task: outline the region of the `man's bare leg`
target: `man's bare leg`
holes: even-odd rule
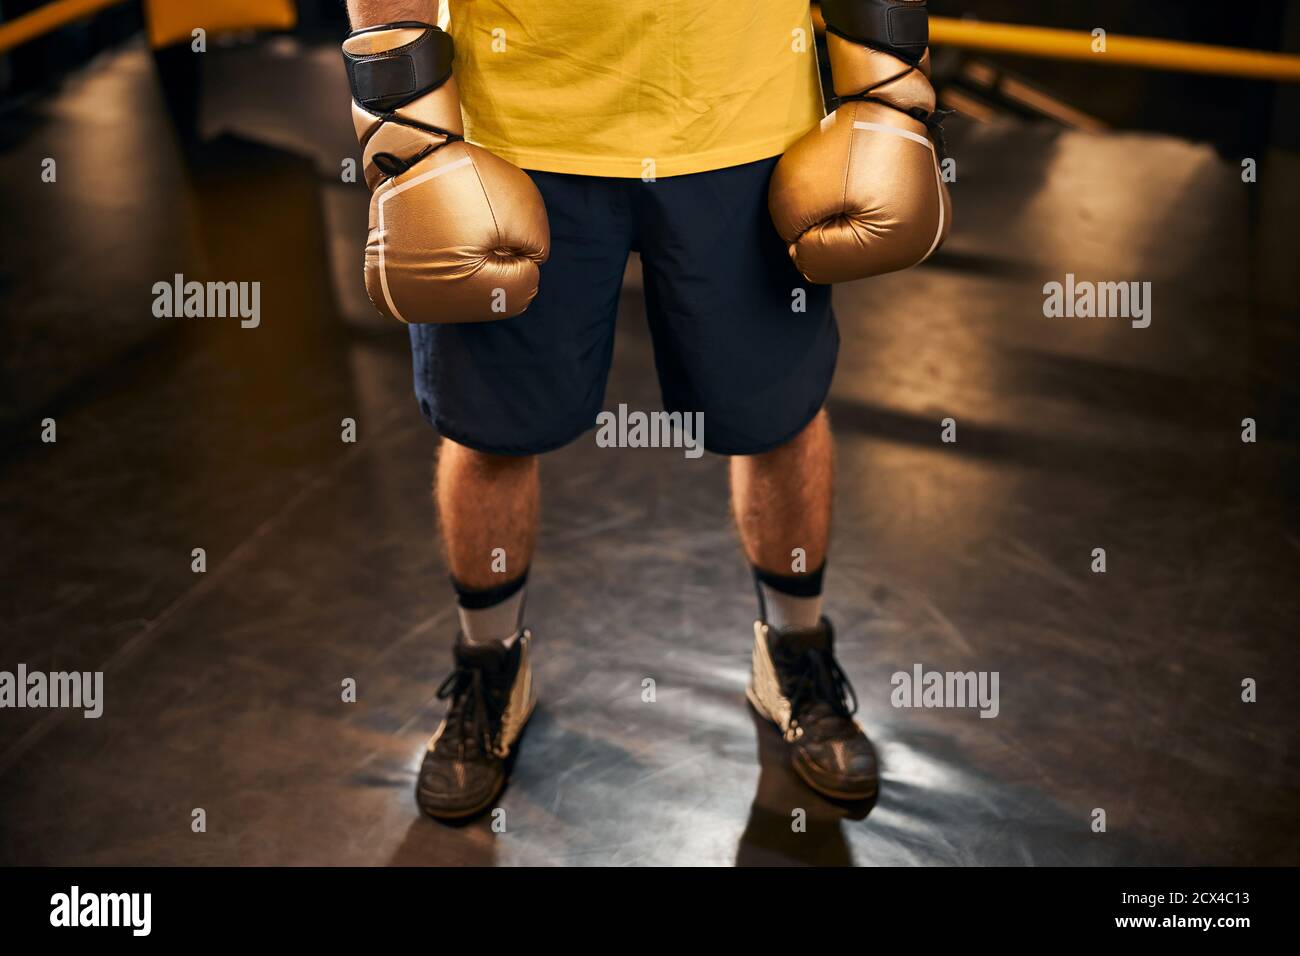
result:
[[[512,457],[484,454],[444,438],[438,456],[435,496],[447,561],[458,595],[462,629],[471,640],[506,640],[516,633],[521,623],[524,578],[533,555],[539,517],[539,468],[536,456]]]
[[[853,717],[857,702],[851,685],[835,658],[831,627],[821,623],[821,581],[828,544],[833,480],[833,450],[827,417],[824,409],[801,433],[785,445],[764,454],[731,459],[734,515],[760,591],[760,615],[767,627],[756,626],[751,680],[746,695],[757,712],[778,727],[788,748],[793,769],[810,787],[832,798],[852,800],[870,799],[878,790],[878,771],[874,748]]]
[[[798,435],[780,447],[758,455],[732,457],[730,467],[733,512],[744,550],[759,580],[763,618],[775,626],[815,626],[820,616],[821,575],[828,548],[833,479],[833,449],[827,414],[823,409]]]
[[[522,629],[524,586],[536,535],[539,496],[538,463],[535,457],[506,457],[481,453],[443,438],[438,457],[435,496],[447,558],[456,591],[462,634],[452,650],[456,668],[438,688],[438,696],[449,701],[445,716],[428,745],[417,777],[416,798],[423,812],[440,819],[462,819],[476,815],[490,806],[507,782],[509,759],[535,704],[531,675],[529,639]]]

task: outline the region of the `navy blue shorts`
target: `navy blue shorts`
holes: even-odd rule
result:
[[[447,438],[476,450],[503,455],[535,454],[563,446],[594,427],[602,405],[612,357],[619,294],[630,250],[638,249],[642,259],[647,311],[664,409],[670,412],[703,412],[703,445],[710,452],[733,455],[755,454],[779,446],[798,434],[823,405],[833,374],[840,340],[830,305],[830,287],[809,283],[795,270],[767,212],[767,186],[776,158],[739,166],[649,181],[530,172],[545,201],[552,235],[551,258],[541,267],[539,293],[525,313],[510,319],[472,324],[410,326],[415,388],[423,414]]]

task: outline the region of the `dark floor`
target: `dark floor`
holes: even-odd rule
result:
[[[1087,135],[1015,124],[954,125],[956,228],[944,252],[920,270],[836,289],[844,347],[831,403],[840,472],[828,606],[884,768],[883,792],[871,812],[825,803],[802,789],[744,703],[754,597],[728,521],[724,460],[669,451],[597,449],[590,436],[544,460],[545,520],[529,601],[541,701],[507,794],[505,834],[480,823],[452,830],[416,815],[413,773],[441,708],[432,693],[447,667],[456,623],[427,500],[435,438],[413,404],[405,330],[372,314],[360,283],[366,194],[337,175],[353,148],[337,51],[279,41],[215,52],[207,65],[206,148],[186,164],[169,132],[147,56],[137,47],[102,58],[47,102],[4,120],[0,372],[2,563],[0,669],[105,670],[105,715],[96,722],[58,711],[0,710],[0,861],[11,863],[989,864],[1300,863],[1300,654],[1300,426],[1297,422],[1300,293],[1285,224],[1296,207],[1294,165],[1245,186],[1236,163],[1203,146],[1143,135]],[[263,326],[151,317],[152,284],[173,275],[263,281]],[[919,661],[928,669],[999,671],[1001,714],[892,708],[890,675]],[[1044,319],[1043,282],[1078,277],[1153,282],[1155,311],[1150,329],[1115,319]],[[637,265],[631,263],[608,407],[657,403]],[[57,444],[36,441],[43,417],[57,420]],[[340,681],[356,678],[360,702],[340,703]],[[58,183],[39,182],[45,156],[58,158]],[[1240,442],[1242,418],[1258,419],[1259,442]],[[944,417],[957,419],[957,444],[939,442]],[[1107,549],[1108,573],[1090,573],[1095,547]],[[1246,677],[1259,681],[1258,703],[1240,701]],[[194,547],[208,552],[206,574],[189,570]],[[338,438],[345,417],[360,427],[355,445]],[[790,832],[793,809],[807,810],[808,832]],[[641,703],[643,678],[657,681],[657,703]],[[206,810],[207,833],[191,833],[191,811]],[[1107,832],[1091,832],[1094,807],[1106,810]]]

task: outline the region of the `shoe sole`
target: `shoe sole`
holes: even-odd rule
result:
[[[482,813],[495,802],[504,790],[507,781],[503,778],[501,784],[481,803],[467,810],[448,811],[440,809],[436,810],[429,808],[417,799],[422,813],[433,819],[441,821],[458,821],[474,817]]]
[[[873,799],[879,794],[878,782],[868,791],[845,792],[832,789],[817,782],[796,755],[792,755],[789,762],[796,774],[809,788],[822,795],[838,800],[849,802],[860,802]],[[763,708],[751,686],[746,686],[746,699],[757,714],[780,732],[780,725]]]
[[[483,801],[469,809],[450,811],[429,809],[420,800],[417,788],[417,803],[422,813],[436,820],[443,821],[462,821],[479,815],[491,806],[501,795],[509,781],[510,774],[531,717],[536,707],[537,701],[534,697],[521,726],[519,737],[506,760],[506,770],[499,785]]]

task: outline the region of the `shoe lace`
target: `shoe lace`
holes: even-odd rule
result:
[[[449,731],[442,739],[455,741],[459,758],[464,759],[469,742],[477,743],[484,754],[495,753],[495,738],[506,704],[493,690],[485,679],[483,668],[460,663],[444,680],[437,690],[437,698],[451,701],[447,718]]]
[[[791,712],[798,724],[816,736],[839,733],[845,721],[849,721],[858,709],[858,700],[853,686],[829,650],[808,649],[800,653],[790,661],[786,670],[790,680],[788,697],[791,705]]]

